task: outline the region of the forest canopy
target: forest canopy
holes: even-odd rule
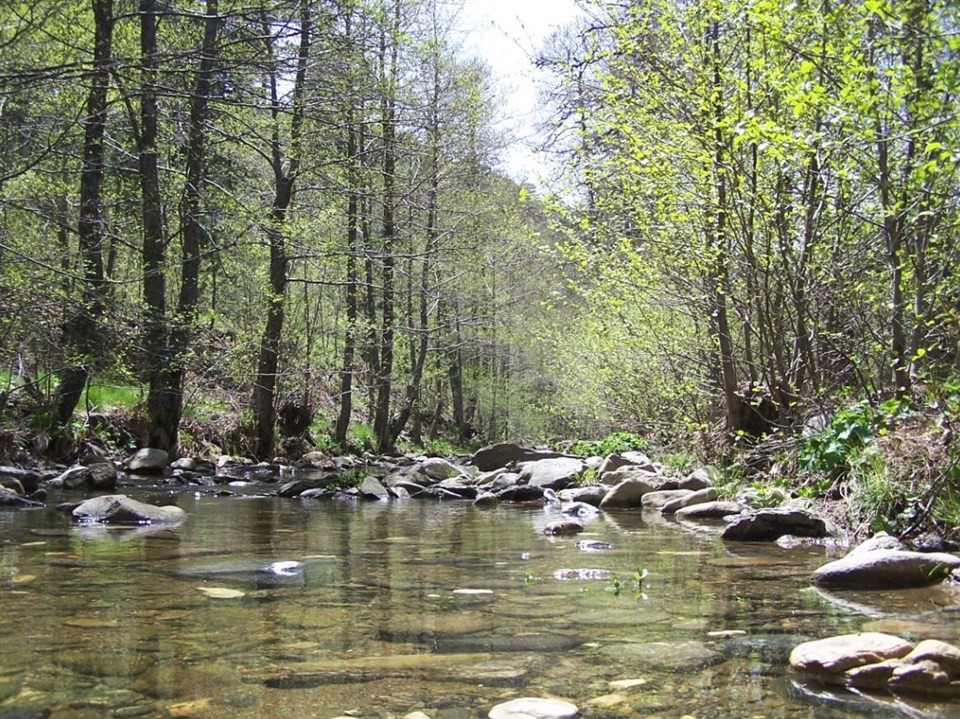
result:
[[[509,143],[497,126],[498,91],[484,62],[465,54],[457,41],[455,6],[406,0],[40,0],[0,5],[0,399],[6,442],[66,451],[109,403],[103,388],[126,390],[135,443],[179,451],[217,449],[264,458],[298,447],[355,443],[385,452],[404,442],[598,437],[615,430],[675,437],[710,430],[735,441],[791,429],[847,397],[941,402],[959,392],[960,283],[957,277],[960,25],[955,2],[912,0],[786,4],[754,0],[630,3],[582,0],[579,20],[553,36],[535,60],[553,78],[542,99],[551,117],[543,150],[555,171],[553,190],[521,186],[499,169]]]

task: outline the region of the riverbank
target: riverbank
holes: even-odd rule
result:
[[[801,433],[775,433],[759,441],[722,442],[720,436],[703,434],[663,445],[655,439],[620,431],[599,439],[554,443],[550,450],[583,460],[582,469],[570,479],[571,484],[588,486],[597,482],[600,463],[611,454],[641,450],[663,474],[684,475],[698,468],[707,473],[721,500],[741,499],[754,508],[772,508],[798,500],[855,542],[882,530],[911,541],[931,534],[949,542],[960,540],[960,479],[949,412],[943,407],[917,410],[895,401],[875,406],[859,402],[809,421]],[[439,457],[464,466],[478,446],[460,448],[442,438],[421,446],[402,441],[398,453],[384,457],[371,453],[372,444],[359,424],[347,449],[336,448],[321,432],[281,441],[282,454],[261,464],[248,454],[240,418],[219,417],[215,420],[189,422],[180,448],[186,465],[173,468],[179,472],[195,463],[211,467],[269,467],[331,471],[352,470],[345,482],[360,484],[363,467],[412,463],[426,457]],[[0,432],[0,464],[37,470],[48,480],[78,465],[88,467],[94,478],[87,481],[75,473],[68,481],[78,485],[90,482],[93,489],[111,490],[114,474],[142,442],[142,424],[133,410],[119,410],[92,414],[59,439],[20,428],[8,428]],[[547,447],[541,443],[527,443],[527,447]]]

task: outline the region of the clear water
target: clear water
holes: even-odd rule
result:
[[[475,508],[470,503],[311,503],[265,497],[223,497],[185,492],[175,498],[190,518],[177,530],[78,528],[54,509],[0,511],[0,718],[173,717],[277,718],[400,717],[420,710],[432,719],[484,718],[492,706],[512,698],[554,696],[574,702],[590,717],[765,717],[960,716],[955,706],[838,695],[795,682],[784,667],[789,648],[805,639],[868,628],[956,640],[960,617],[950,609],[959,600],[950,588],[826,598],[809,587],[808,576],[832,552],[828,547],[724,544],[711,533],[691,531],[657,517],[628,512],[602,516],[576,537],[549,538],[539,531],[552,516],[540,507]]]

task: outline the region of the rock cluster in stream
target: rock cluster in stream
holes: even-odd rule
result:
[[[66,498],[72,492],[110,492],[83,503],[75,501],[61,505],[78,523],[175,524],[183,520],[182,510],[137,502],[116,491],[124,486],[196,486],[215,494],[231,494],[234,484],[262,486],[271,494],[307,501],[327,500],[382,501],[411,498],[447,501],[470,501],[480,506],[516,503],[538,503],[552,506],[561,516],[541,528],[548,535],[573,535],[582,531],[586,523],[605,512],[654,511],[685,524],[718,527],[724,541],[773,541],[784,536],[820,538],[832,535],[831,526],[810,512],[805,501],[786,499],[778,508],[752,508],[748,494],[721,501],[707,469],[700,468],[684,476],[672,475],[640,451],[585,459],[549,450],[530,449],[508,442],[481,448],[462,462],[435,457],[330,457],[320,452],[307,453],[295,467],[251,462],[225,456],[210,464],[184,457],[170,464],[166,451],[143,448],[116,465],[93,447],[76,466],[42,472],[0,466],[0,506],[31,508],[45,505],[47,490],[58,490]],[[960,568],[960,558],[947,552],[916,552],[890,538],[877,538],[815,571],[811,583],[828,589],[923,586],[939,582]],[[352,486],[343,489],[346,472],[353,472]],[[586,475],[592,475],[590,484],[582,484]]]
[[[532,450],[509,442],[481,448],[462,465],[437,458],[388,464],[378,477],[367,477],[358,487],[345,491],[334,488],[336,474],[300,477],[281,484],[277,493],[281,496],[311,500],[348,497],[370,500],[413,498],[439,500],[470,500],[483,507],[507,503],[538,502],[555,505],[567,517],[548,523],[542,530],[551,535],[573,535],[583,530],[583,522],[599,511],[652,510],[689,522],[728,521],[725,538],[740,541],[771,541],[782,536],[825,537],[830,531],[825,522],[801,507],[782,509],[752,509],[746,501],[720,501],[708,471],[704,467],[684,476],[672,476],[640,451],[585,459],[547,450]],[[589,471],[596,476],[595,484],[581,485],[581,479]]]
[[[846,685],[857,689],[955,697],[960,696],[960,649],[943,641],[925,640],[915,645],[897,636],[873,632],[844,635],[803,643],[796,647],[790,655],[790,666],[795,672],[813,677],[828,684]]]

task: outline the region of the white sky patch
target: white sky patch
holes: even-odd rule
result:
[[[574,0],[465,0],[459,23],[465,32],[465,49],[484,59],[491,69],[496,83],[503,95],[502,111],[499,120],[506,133],[516,136],[518,141],[503,152],[503,170],[516,181],[536,183],[542,174],[542,160],[535,156],[534,149],[537,143],[536,126],[542,119],[537,97],[537,82],[544,74],[533,66],[537,53],[547,38],[557,29],[571,22],[579,13]]]

